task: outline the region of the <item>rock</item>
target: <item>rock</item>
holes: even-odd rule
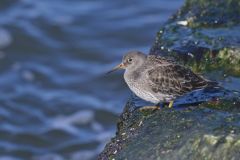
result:
[[[165,108],[154,111],[140,111],[137,107],[145,106],[144,102],[134,97],[130,98],[119,120],[116,136],[107,144],[104,150],[99,156],[99,160],[158,160],[178,160],[201,159],[213,160],[226,159],[239,159],[240,155],[240,96],[238,87],[240,83],[240,4],[238,0],[187,0],[184,5],[161,29],[156,37],[156,41],[151,50],[150,54],[159,54],[176,60],[181,63],[190,67],[197,72],[203,73],[209,77],[219,81],[225,87],[214,90],[207,90],[184,96],[181,100],[177,100],[173,109]],[[234,77],[236,80],[228,83],[222,83],[228,77]]]
[[[164,108],[158,111],[153,112],[149,111],[142,112],[138,110],[130,111],[129,109],[135,105],[133,101],[128,102],[124,112],[121,117],[118,124],[118,130],[115,138],[113,138],[99,157],[102,160],[108,159],[131,160],[152,160],[163,159],[170,160],[201,159],[238,159],[240,156],[240,113],[240,102],[237,96],[235,99],[228,97],[231,99],[223,99],[215,104],[211,102],[206,102],[197,106],[189,106],[185,108],[176,110],[172,109]]]
[[[151,50],[150,54],[159,54],[164,56],[173,57],[178,61],[181,61],[191,67],[196,71],[207,71],[221,68],[226,73],[240,76],[240,11],[240,4],[238,0],[221,0],[217,1],[211,0],[187,0],[184,6],[162,27],[158,33],[154,44]]]

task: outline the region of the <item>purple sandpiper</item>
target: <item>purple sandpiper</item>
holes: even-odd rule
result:
[[[183,66],[178,64],[173,61],[160,56],[154,55],[145,55],[144,53],[137,51],[131,51],[126,54],[123,58],[121,63],[111,70],[109,73],[116,70],[121,69],[125,69],[124,76],[125,81],[129,87],[136,95],[142,99],[153,103],[157,105],[160,103],[169,103],[168,107],[171,108],[175,99],[180,96],[192,91],[209,87],[216,85],[216,82],[210,81],[195,73],[189,69]]]

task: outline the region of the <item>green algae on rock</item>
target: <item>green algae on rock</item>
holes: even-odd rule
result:
[[[175,21],[176,19],[181,20],[188,20],[188,26],[193,27],[191,28],[208,27],[206,28],[213,27],[220,27],[224,26],[228,27],[233,25],[235,24],[239,24],[240,20],[239,16],[240,14],[240,2],[237,0],[217,0],[219,1],[213,0],[186,0],[185,4],[178,13],[174,16],[173,20]]]
[[[202,104],[197,107],[190,106],[180,110],[173,110],[166,108],[150,113],[142,112],[138,110],[131,112],[127,109],[135,104],[128,103],[122,116],[118,124],[118,130],[117,135],[106,147],[104,151],[100,156],[99,159],[116,159],[143,160],[147,159],[151,160],[160,159],[229,159],[240,156],[240,152],[238,152],[240,148],[239,134],[240,130],[240,111],[239,102],[236,103],[236,108],[235,112],[224,112],[220,109],[215,109],[215,105],[210,105]]]
[[[195,69],[195,71],[202,71],[216,69],[223,69],[230,74],[240,76],[240,49],[239,45],[240,35],[240,2],[237,0],[221,0],[217,1],[213,0],[203,0],[199,1],[195,0],[187,0],[184,6],[161,28],[157,35],[156,40],[151,50],[150,54],[159,54],[164,56],[173,57],[177,60],[187,64]],[[224,64],[231,62],[230,66]],[[221,66],[223,64],[226,66]]]

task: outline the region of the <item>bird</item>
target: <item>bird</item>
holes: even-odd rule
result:
[[[172,108],[175,99],[187,93],[197,90],[215,86],[217,85],[217,82],[208,80],[199,75],[194,73],[191,69],[179,64],[174,61],[158,55],[146,55],[139,51],[130,51],[124,55],[121,63],[108,72],[109,73],[121,69],[125,69],[124,75],[124,79],[131,91],[139,97],[144,100],[153,103],[157,108],[159,103],[168,103],[168,107]],[[154,108],[151,106],[146,106],[146,108]]]

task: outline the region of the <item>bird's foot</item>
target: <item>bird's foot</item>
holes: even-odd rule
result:
[[[170,101],[168,107],[168,108],[172,108],[173,106],[174,101]]]
[[[142,111],[146,111],[150,110],[151,111],[159,110],[162,108],[160,106],[162,105],[158,104],[155,106],[144,106],[139,109],[142,113]],[[173,106],[174,101],[170,101],[168,105],[167,106],[168,108],[172,108]]]
[[[144,106],[139,109],[142,113],[142,111],[151,110],[151,111],[160,110],[160,106]]]

